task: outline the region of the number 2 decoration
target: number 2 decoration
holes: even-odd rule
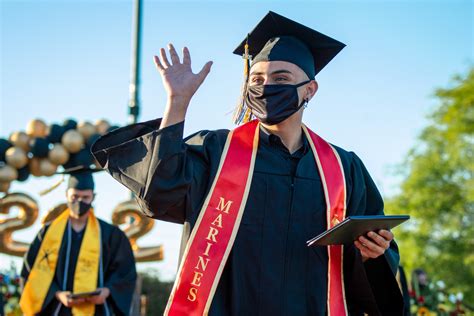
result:
[[[39,208],[37,202],[27,194],[21,193],[9,193],[0,199],[0,214],[4,215],[0,220],[0,252],[14,256],[23,256],[28,249],[29,243],[13,240],[13,233],[31,226],[38,220]],[[137,240],[149,233],[152,229],[154,225],[154,220],[143,215],[135,201],[130,200],[118,204],[114,209],[112,215],[112,221],[114,225],[119,225],[129,239],[137,262],[141,262],[158,261],[163,259],[163,245],[142,247],[137,244]],[[61,203],[50,210],[42,219],[40,223],[44,224],[53,220],[63,212],[67,207],[65,203]],[[11,210],[18,210],[17,214]]]
[[[99,120],[94,123],[85,121],[79,122],[69,118],[62,123],[47,125],[42,119],[33,119],[27,125],[25,131],[19,131],[11,133],[8,139],[0,138],[0,194],[5,194],[0,199],[0,252],[15,256],[21,256],[28,250],[29,244],[24,242],[13,240],[13,233],[31,226],[38,220],[39,208],[35,200],[25,193],[9,193],[10,184],[14,181],[25,182],[30,176],[41,177],[47,177],[55,175],[59,168],[66,169],[91,166],[100,167],[90,152],[90,147],[100,136],[119,127],[104,120]],[[125,201],[117,205],[113,211],[112,218],[113,224],[120,226],[130,240],[135,257],[138,262],[163,260],[163,246],[140,247],[136,242],[151,231],[155,221],[143,215],[134,201]],[[59,204],[50,210],[42,220],[42,224],[53,220],[66,209],[66,204]]]

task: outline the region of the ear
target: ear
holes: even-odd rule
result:
[[[308,101],[310,101],[316,93],[318,89],[318,84],[316,80],[311,80],[306,87],[305,98]]]

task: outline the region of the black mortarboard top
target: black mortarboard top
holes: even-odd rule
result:
[[[76,166],[78,167],[70,168],[58,173],[59,174],[68,174],[69,176],[68,184],[67,189],[74,188],[80,190],[94,190],[95,186],[93,177],[93,173],[98,172],[104,169],[86,167],[82,166]]]
[[[346,45],[330,37],[312,29],[278,14],[270,11],[257,25],[234,51],[234,54],[242,56],[245,52],[245,44],[248,43],[249,55],[253,56],[252,64],[260,61],[287,61],[295,64],[305,71],[309,78],[311,79],[329,63]]]
[[[64,176],[69,175],[68,185],[67,188],[74,188],[80,190],[94,190],[95,186],[92,174],[96,172],[104,171],[103,169],[97,168],[92,168],[88,166],[79,165],[71,168],[66,169],[60,172],[56,172],[56,174],[60,174],[63,176],[59,181],[48,188],[39,192],[40,195],[43,196],[49,193],[59,187],[64,181]]]

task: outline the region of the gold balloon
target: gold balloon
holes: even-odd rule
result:
[[[17,170],[13,167],[9,165],[4,165],[6,166],[0,167],[0,182],[10,182],[17,179],[18,175],[18,174]]]
[[[15,132],[10,135],[9,140],[14,146],[22,148],[25,152],[28,152],[30,148],[29,141],[30,141],[30,137],[24,132]]]
[[[64,146],[58,143],[57,142],[49,152],[48,155],[49,160],[54,164],[59,165],[65,164],[69,159],[69,153],[65,148]]]
[[[29,122],[26,129],[26,134],[30,136],[31,137],[43,137],[47,136],[48,130],[48,128],[46,124],[43,120],[38,119],[34,119]]]
[[[67,150],[71,153],[75,153],[79,152],[82,148],[84,144],[84,139],[83,137],[78,131],[74,130],[69,130],[63,135],[62,139],[62,143]]]
[[[10,182],[0,182],[0,193],[7,193],[10,187]]]
[[[92,135],[96,133],[96,128],[92,123],[88,122],[79,122],[77,126],[77,129],[81,134],[86,140]]]
[[[109,122],[103,119],[102,120],[98,120],[95,124],[96,128],[98,133],[102,135],[106,133],[107,133],[108,128],[111,126]]]
[[[39,170],[42,176],[51,176],[55,173],[57,169],[57,165],[53,164],[50,160],[46,159],[41,159],[39,165]]]
[[[23,168],[28,162],[28,158],[24,150],[18,147],[11,147],[6,151],[5,156],[6,162],[13,167],[17,169]]]
[[[12,238],[13,233],[33,225],[38,216],[38,205],[35,200],[26,194],[18,193],[6,194],[1,200],[0,198],[0,213],[11,216],[0,219],[0,252],[14,256],[23,256],[28,249],[31,243],[24,243],[26,242],[17,241]],[[10,208],[17,208],[19,209],[15,217],[10,214]]]
[[[41,159],[39,158],[31,158],[29,162],[29,167],[30,173],[34,176],[38,177],[42,175],[40,169],[40,163]]]

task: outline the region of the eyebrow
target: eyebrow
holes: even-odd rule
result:
[[[285,73],[286,74],[294,74],[290,71],[285,69],[280,69],[282,70],[276,70],[270,73],[270,75]],[[251,71],[250,76],[255,75],[262,75],[265,73],[263,72],[252,72]]]

